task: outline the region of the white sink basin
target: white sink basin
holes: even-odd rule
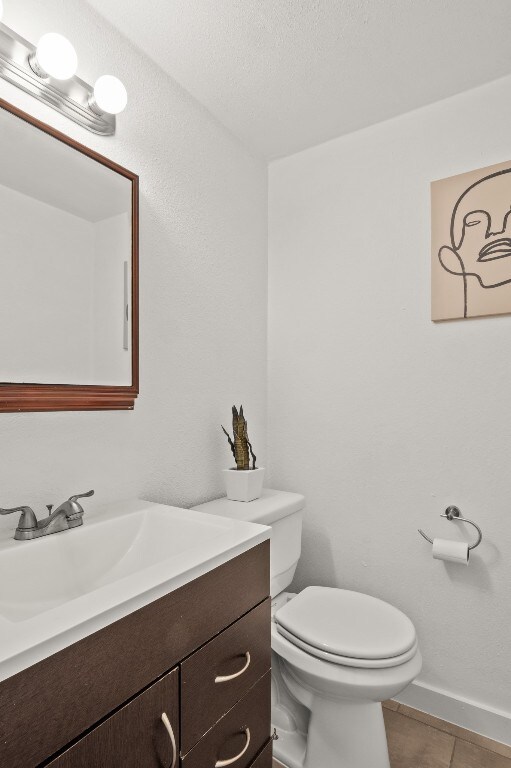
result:
[[[269,537],[269,529],[264,526],[213,516],[200,512],[135,500],[131,500],[98,510],[93,516],[85,513],[83,526],[29,542],[5,541],[0,546],[0,680],[104,626],[212,569]]]
[[[108,519],[96,518],[92,523],[84,516],[84,525],[70,531],[15,545],[0,555],[0,615],[10,621],[22,621],[162,562],[169,561],[193,549],[200,550],[203,545],[225,533],[225,526],[209,519],[197,519],[185,510],[155,506]]]

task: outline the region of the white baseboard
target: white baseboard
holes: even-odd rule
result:
[[[394,698],[399,702],[447,721],[491,739],[511,746],[511,713],[494,710],[477,702],[471,701],[456,697],[449,693],[417,681],[409,685],[400,695]]]

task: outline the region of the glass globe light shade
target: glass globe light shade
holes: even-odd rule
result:
[[[125,87],[119,79],[111,75],[104,75],[99,77],[94,86],[94,100],[100,110],[112,114],[118,114],[124,110],[127,104],[127,92]]]
[[[37,46],[36,53],[36,62],[39,68],[45,73],[50,76],[60,80],[68,80],[76,73],[78,62],[76,51],[70,42],[64,36],[57,33],[47,33],[41,37]]]

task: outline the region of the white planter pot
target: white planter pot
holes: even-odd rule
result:
[[[264,468],[258,468],[254,470],[238,470],[233,468],[223,470],[227,498],[236,501],[249,502],[260,497],[262,492],[264,475]]]

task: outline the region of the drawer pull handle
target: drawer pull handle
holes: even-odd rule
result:
[[[171,766],[171,768],[175,768],[176,764],[177,756],[177,751],[176,742],[173,730],[167,715],[164,711],[161,716],[161,719],[166,729],[168,734],[171,741],[173,752],[173,756]]]
[[[222,768],[233,764],[243,757],[247,750],[250,744],[251,737],[249,727],[244,730],[246,738],[246,743],[243,749],[239,754],[234,757],[230,759],[224,760],[218,760],[215,764],[215,768]]]
[[[221,683],[229,681],[234,679],[244,674],[249,667],[251,663],[251,659],[250,652],[245,653],[246,662],[241,670],[233,674],[225,676],[215,676],[215,683]]]

